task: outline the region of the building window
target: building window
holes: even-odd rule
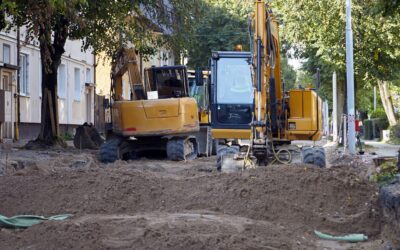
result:
[[[10,45],[4,44],[3,45],[3,62],[7,64],[10,64],[10,60],[11,50]]]
[[[80,75],[81,73],[79,68],[75,68],[74,71],[74,79],[75,85],[74,83],[75,89],[75,100],[80,101],[81,97],[81,80]]]
[[[60,64],[58,70],[58,96],[61,98],[65,98],[66,96],[66,83],[67,77],[66,72],[66,68],[65,64]]]
[[[90,68],[86,68],[86,83],[92,83],[91,69]]]
[[[29,56],[26,54],[20,54],[20,94],[25,95],[29,95],[29,88],[28,84],[29,76],[28,74],[29,70]]]

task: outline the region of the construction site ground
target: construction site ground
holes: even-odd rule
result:
[[[30,151],[18,148],[12,145],[1,145],[0,158],[0,214],[7,216],[26,214],[50,216],[70,213],[72,217],[64,221],[49,221],[24,229],[0,229],[0,249],[7,249],[387,249],[400,247],[399,237],[383,223],[379,201],[379,187],[367,179],[374,165],[367,152],[363,157],[350,158],[327,144],[328,167],[324,169],[298,164],[269,166],[237,173],[221,173],[215,170],[216,157],[202,158],[189,162],[172,162],[162,158],[145,158],[126,162],[120,161],[106,165],[97,161],[97,151],[80,150],[70,147],[64,150]],[[318,239],[314,233],[314,229],[335,235],[354,233],[364,233],[370,238],[362,243],[342,243]]]

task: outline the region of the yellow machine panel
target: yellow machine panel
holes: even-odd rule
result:
[[[210,119],[209,112],[208,110],[201,110],[200,115],[200,124],[208,124],[210,123]]]
[[[178,99],[163,99],[155,100],[133,101],[118,101],[113,104],[113,128],[115,132],[124,136],[132,136],[136,137],[141,136],[167,135],[196,132],[199,131],[199,121],[197,109],[197,104],[193,98],[180,98]]]
[[[251,134],[251,130],[249,129],[212,129],[212,137],[216,139],[230,139],[228,138],[243,139],[247,140],[249,139]]]
[[[321,99],[317,96],[316,92],[311,90],[291,90],[289,93],[289,104],[290,116],[288,120],[288,125],[287,136],[289,140],[311,140],[315,141],[320,139],[322,135],[323,131],[322,122],[322,103]]]

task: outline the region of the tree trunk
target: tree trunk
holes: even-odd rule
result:
[[[51,68],[51,72],[47,72],[42,68],[42,94],[41,117],[41,128],[40,133],[38,137],[39,140],[44,142],[49,145],[55,144],[54,143],[59,134],[59,129],[58,108],[57,85],[57,67],[53,63]]]
[[[378,80],[378,85],[381,98],[383,106],[389,122],[390,126],[393,126],[397,124],[396,117],[395,115],[391,97],[388,86],[388,82],[386,81]]]
[[[345,96],[346,85],[344,80],[341,80],[337,79],[337,121],[338,129],[337,127],[338,135],[338,139],[339,137],[343,138],[343,131],[341,131],[342,126],[342,117],[345,112],[346,108],[346,94]]]
[[[42,94],[41,117],[41,128],[37,139],[28,143],[25,148],[30,148],[45,147],[58,145],[62,146],[66,146],[65,142],[60,138],[58,108],[58,97],[57,92],[58,80],[58,67],[61,62],[61,57],[64,52],[64,48],[68,35],[68,30],[69,22],[61,15],[56,17],[56,24],[47,23],[39,29],[39,36],[42,71]]]

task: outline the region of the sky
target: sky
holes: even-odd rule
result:
[[[295,70],[299,70],[301,68],[302,64],[305,61],[303,60],[302,60],[294,58],[289,58],[288,61],[289,65],[291,65]]]

